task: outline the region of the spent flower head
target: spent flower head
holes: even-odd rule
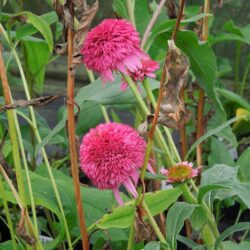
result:
[[[192,163],[185,161],[183,162],[177,163],[177,164],[167,169],[161,169],[161,173],[167,177],[167,182],[172,183],[181,183],[198,175],[201,169],[201,167],[195,168],[193,168],[193,163]]]
[[[111,123],[100,124],[95,128],[92,129],[84,136],[81,144],[79,153],[81,169],[92,182],[96,186],[100,189],[112,189],[119,204],[124,204],[119,193],[119,188],[122,184],[132,196],[136,198],[137,194],[136,187],[139,176],[138,169],[142,167],[144,158],[146,144],[143,138],[138,133],[138,132],[128,125],[120,124],[111,122]]]

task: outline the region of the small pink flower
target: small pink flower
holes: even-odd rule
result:
[[[190,163],[186,161],[180,163],[178,163],[174,166],[173,166],[168,169],[161,168],[161,173],[167,177],[167,182],[172,183],[181,183],[198,175],[201,169],[201,167],[195,168],[194,170],[193,166],[193,163]]]
[[[138,169],[142,167],[144,158],[146,144],[142,137],[141,138],[138,132],[131,127],[127,125],[115,123],[107,123],[99,125],[84,136],[82,142],[79,155],[80,159],[81,169],[92,182],[96,186],[100,189],[112,189],[119,204],[124,204],[119,193],[119,186],[123,184],[130,194],[131,193],[133,197],[137,198],[137,194],[136,187],[139,176]]]
[[[140,49],[140,39],[138,34],[135,29],[131,23],[125,20],[121,19],[106,19],[88,33],[81,51],[83,55],[83,61],[88,69],[95,71],[99,73],[103,82],[110,81],[114,81],[113,75],[113,71],[119,71],[127,75],[127,71],[133,71],[142,67],[141,59],[146,59],[147,55]]]
[[[158,69],[159,69],[159,63],[150,59],[150,57],[149,57],[146,59],[141,60],[142,66],[142,67],[136,69],[131,71],[130,70],[128,71],[129,75],[133,81],[137,83],[138,81],[140,82],[144,80],[145,78],[146,77],[155,78],[156,76],[153,72]],[[128,86],[125,80],[123,78],[123,81],[121,87],[122,90],[126,90],[126,89]]]

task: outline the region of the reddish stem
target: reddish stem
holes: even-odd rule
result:
[[[71,71],[72,58],[73,52],[73,39],[74,35],[71,29],[72,28],[68,28],[68,61],[67,84],[67,95],[68,99],[67,103],[68,117],[68,130],[69,144],[71,164],[71,168],[73,180],[74,190],[76,202],[79,221],[80,230],[82,237],[82,249],[87,250],[89,249],[88,235],[87,232],[85,219],[83,209],[80,190],[80,185],[78,167],[78,160],[76,147],[75,132],[75,127],[74,104],[75,106],[74,97],[74,82],[75,78]]]

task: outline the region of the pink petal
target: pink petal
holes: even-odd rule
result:
[[[120,206],[124,205],[124,203],[120,195],[118,188],[116,189],[114,189],[112,190],[117,201]]]
[[[137,192],[133,183],[130,178],[128,179],[127,180],[123,182],[123,184],[126,188],[129,193],[131,193],[134,198],[137,198],[138,196]]]
[[[152,166],[148,163],[147,168],[147,170],[151,173],[155,175],[156,174]]]

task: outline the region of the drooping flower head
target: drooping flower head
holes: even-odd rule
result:
[[[128,73],[132,80],[137,83],[142,81],[146,78],[145,77],[155,78],[156,76],[154,73],[155,70],[159,69],[159,63],[150,59],[149,55],[147,59],[142,59],[141,61],[142,65],[143,66],[132,71],[129,70]],[[127,90],[125,89],[129,86],[128,85],[124,79],[121,86],[122,91],[123,90]]]
[[[123,204],[123,203],[118,190],[120,185],[124,185],[127,190],[136,198],[137,194],[135,187],[139,177],[138,169],[142,167],[143,163],[146,143],[138,133],[138,132],[131,127],[127,125],[115,123],[106,123],[98,125],[96,128],[91,129],[83,138],[79,153],[81,168],[86,175],[92,182],[96,186],[100,189],[112,189],[119,204]]]
[[[99,73],[103,82],[110,81],[114,80],[112,72],[115,71],[119,71],[125,74],[129,71],[133,71],[137,69],[142,67],[141,59],[146,59],[147,55],[140,49],[140,40],[139,35],[131,23],[123,19],[106,19],[88,33],[81,51],[83,55],[83,61],[88,69],[95,71]]]
[[[181,183],[198,175],[201,169],[201,167],[195,168],[193,168],[193,164],[186,161],[180,163],[178,163],[174,166],[173,166],[168,169],[161,169],[161,173],[167,177],[167,182],[172,183]]]

